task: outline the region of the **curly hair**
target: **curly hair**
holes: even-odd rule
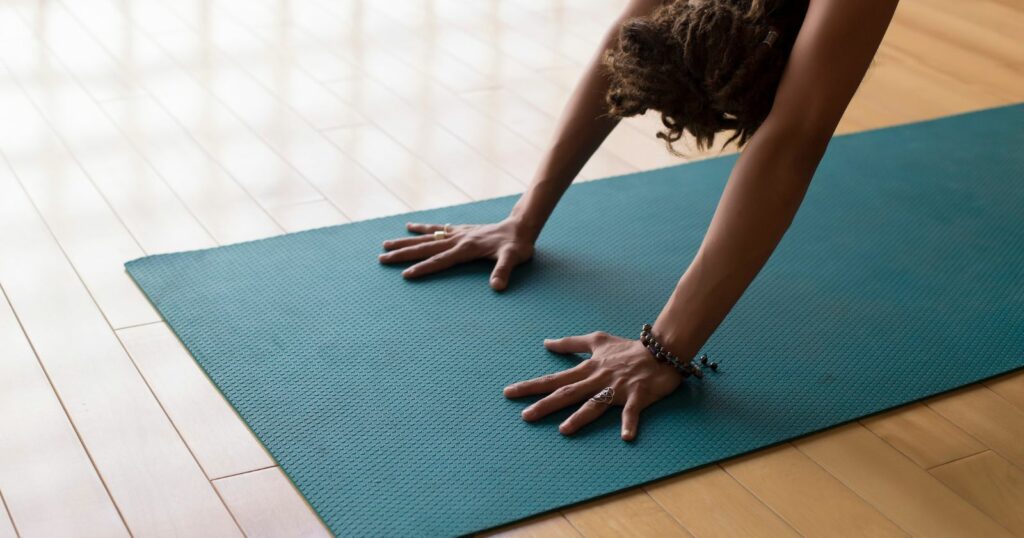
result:
[[[659,111],[665,130],[657,134],[674,154],[679,155],[673,146],[687,131],[695,138],[698,148],[711,147],[720,131],[734,131],[727,143],[737,141],[739,146],[744,145],[768,115],[795,37],[806,12],[806,0],[675,0],[660,7],[650,16],[629,19],[621,27],[617,45],[606,52],[603,61],[610,78],[606,98],[611,116],[620,118],[643,114],[649,110]]]

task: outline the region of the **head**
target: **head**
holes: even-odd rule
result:
[[[612,117],[628,117],[654,110],[660,112],[665,129],[657,134],[674,153],[673,144],[687,132],[693,136],[699,148],[712,146],[717,134],[724,131],[732,132],[729,140],[744,145],[768,115],[794,40],[806,10],[806,4],[798,0],[672,0],[649,16],[630,19],[622,25],[617,46],[605,53],[604,62],[611,79],[607,99]]]

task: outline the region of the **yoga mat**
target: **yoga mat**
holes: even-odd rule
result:
[[[196,252],[153,256],[129,262],[126,267],[191,352],[328,525],[340,536],[425,536],[462,534],[495,526],[627,488],[800,436],[1021,367],[1024,353],[1024,106],[1017,105],[834,139],[792,227],[760,275],[704,348],[721,364],[720,373],[685,383],[676,393],[643,412],[638,440],[621,442],[617,407],[573,438],[562,437],[555,429],[567,411],[536,424],[523,423],[518,414],[529,402],[505,400],[500,391],[508,383],[564,369],[582,358],[548,353],[541,340],[602,330],[635,338],[642,323],[653,320],[699,246],[735,158],[730,156],[571,187],[540,239],[535,261],[515,271],[511,289],[499,294],[487,288],[489,263],[475,263],[420,281],[403,281],[398,268],[376,262],[382,240],[402,235],[404,222],[486,222],[504,217],[515,200],[511,197],[332,227]]]

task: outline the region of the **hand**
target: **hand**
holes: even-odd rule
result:
[[[440,240],[434,238],[434,232],[445,230],[445,225],[408,223],[407,230],[421,235],[390,240],[383,243],[384,249],[389,251],[379,256],[380,262],[388,264],[415,261],[419,262],[403,270],[402,275],[406,278],[416,278],[450,268],[455,265],[478,259],[489,259],[497,261],[489,281],[493,289],[500,291],[507,288],[512,268],[532,258],[534,251],[533,241],[526,238],[513,221],[506,220],[498,223],[481,225],[456,225],[447,227],[448,237]]]
[[[630,340],[599,332],[586,335],[544,341],[547,350],[559,353],[591,353],[591,358],[570,369],[510,385],[503,390],[508,399],[541,394],[549,394],[522,411],[523,420],[532,422],[563,408],[583,402],[582,406],[558,427],[562,435],[570,435],[599,417],[612,405],[623,405],[621,438],[629,442],[636,437],[640,411],[673,392],[683,380],[682,375],[671,365],[657,361],[638,340]],[[590,399],[607,387],[613,388],[614,394],[610,404],[599,403]]]

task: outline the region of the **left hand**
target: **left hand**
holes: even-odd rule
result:
[[[590,353],[591,357],[573,368],[507,386],[504,390],[505,397],[514,398],[542,394],[549,394],[522,411],[523,420],[532,422],[568,406],[584,402],[575,413],[559,425],[560,434],[570,435],[599,417],[612,405],[623,405],[621,438],[628,442],[636,437],[640,411],[674,391],[683,380],[682,375],[671,365],[657,361],[639,341],[621,338],[601,332],[544,341],[547,350],[559,353]],[[609,404],[600,403],[590,399],[609,386],[615,392]]]

